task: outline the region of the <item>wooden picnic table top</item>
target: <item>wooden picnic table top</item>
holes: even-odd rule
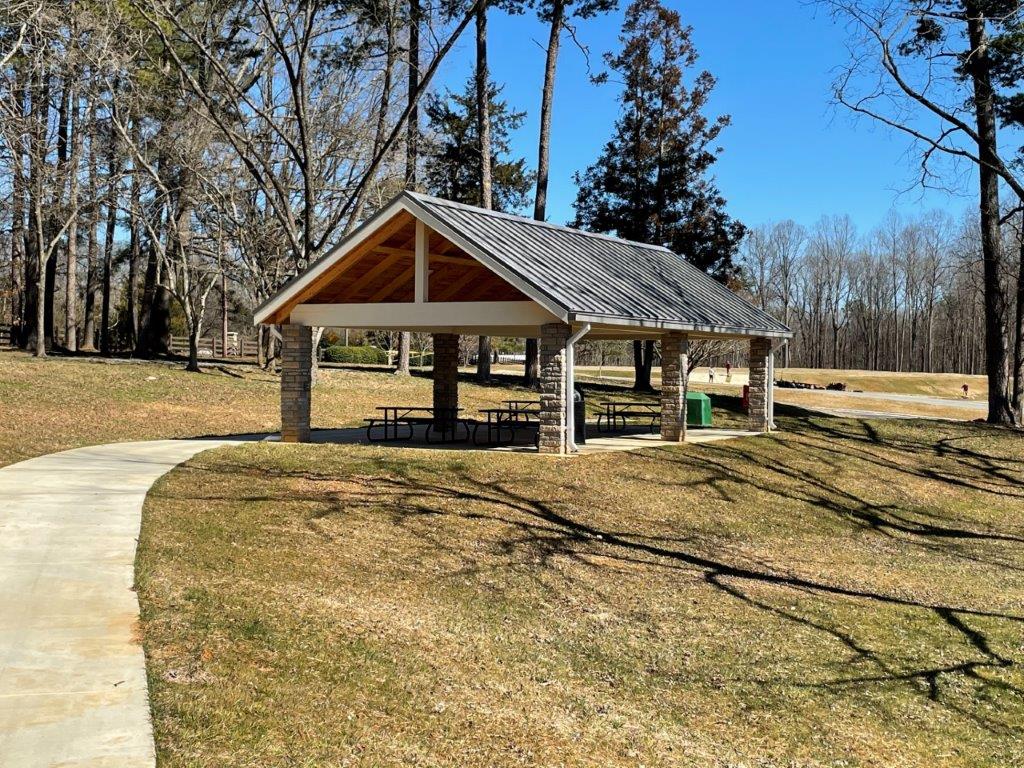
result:
[[[491,408],[483,408],[479,409],[479,412],[484,413],[518,414],[540,414],[540,408],[534,409],[504,408],[493,407]]]
[[[660,408],[660,402],[632,401],[601,401],[599,404],[603,406],[624,407],[633,407],[635,406],[651,408]]]
[[[539,405],[541,401],[537,397],[532,399],[512,399],[504,400],[503,402],[510,405],[519,404],[526,404]]]

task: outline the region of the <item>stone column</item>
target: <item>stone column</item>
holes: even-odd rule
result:
[[[433,406],[435,410],[435,427],[439,429],[449,429],[451,424],[445,425],[445,411],[449,420],[458,407],[458,368],[459,336],[455,334],[433,334]]]
[[[312,349],[312,331],[310,327],[288,323],[282,326],[281,375],[281,434],[283,442],[308,442],[310,438],[310,429]]]
[[[769,387],[773,385],[769,378],[769,357],[771,353],[771,340],[763,337],[755,337],[750,340],[749,367],[749,388],[748,403],[749,427],[752,431],[767,432],[770,428],[769,405]]]
[[[669,332],[662,335],[661,342],[661,351],[662,363],[661,426],[660,435],[662,440],[674,442],[684,442],[686,435],[686,397],[688,374],[688,337],[680,332]]]
[[[563,323],[552,323],[541,326],[540,353],[540,379],[541,407],[539,433],[539,452],[549,454],[562,454],[567,453],[566,409],[567,405],[565,354],[566,343],[570,335],[570,327]]]

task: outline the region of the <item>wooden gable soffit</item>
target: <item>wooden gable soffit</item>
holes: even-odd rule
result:
[[[287,303],[279,308],[263,322],[269,324],[286,323],[294,307],[307,301],[332,282],[344,274],[369,254],[380,247],[383,242],[414,221],[413,215],[405,210],[399,210],[391,219],[384,223],[337,262],[326,269],[299,292],[289,299]]]

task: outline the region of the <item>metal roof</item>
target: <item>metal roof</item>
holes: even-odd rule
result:
[[[789,328],[748,302],[682,258],[663,247],[633,242],[470,206],[416,193],[404,192],[412,210],[440,222],[577,319],[593,322],[619,321],[623,324],[675,326],[696,330],[749,335],[791,336]]]

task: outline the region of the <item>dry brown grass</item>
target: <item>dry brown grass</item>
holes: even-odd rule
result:
[[[782,389],[775,389],[775,402],[811,409],[841,409],[882,413],[892,413],[905,415],[967,421],[986,417],[986,410],[961,406],[959,401],[951,400],[948,405],[941,405],[937,403],[867,397],[839,392],[834,392]]]
[[[87,445],[120,441],[277,431],[279,427],[279,377],[250,366],[231,366],[188,374],[180,364],[124,362],[104,363],[86,359],[36,358],[20,352],[4,352],[0,354],[0,466],[47,453]],[[314,393],[312,419],[314,427],[355,426],[379,404],[430,404],[432,383],[426,376],[398,377],[381,370],[323,369]],[[497,404],[504,398],[525,396],[525,390],[516,391],[500,386],[481,387],[467,381],[460,386],[461,403],[471,410]]]
[[[537,766],[1010,766],[1024,762],[1024,644],[1024,443],[1017,434],[964,424],[847,421],[782,413],[780,434],[731,442],[551,461],[532,456],[353,447],[253,445],[204,453],[158,483],[146,505],[138,571],[159,753],[162,766],[319,766],[324,765]]]

